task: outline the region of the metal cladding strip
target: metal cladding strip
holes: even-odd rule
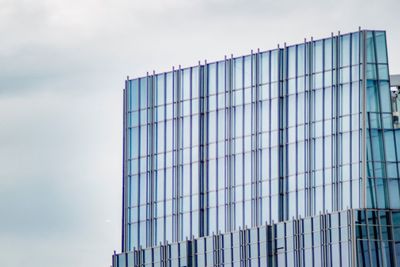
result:
[[[243,138],[241,141],[242,152],[240,153],[242,158],[242,183],[241,187],[242,201],[242,222],[239,224],[243,226],[245,225],[245,216],[244,203],[245,197],[246,197],[244,193],[245,175],[244,171],[245,167],[244,157],[244,120],[245,116],[244,103],[245,96],[244,95],[244,90],[245,86],[244,82],[245,78],[245,57],[241,55],[242,63],[242,70],[241,68],[242,75],[241,88],[235,88],[235,90],[241,90],[242,92],[241,108],[242,110],[242,127],[240,135],[243,136]],[[237,142],[237,138],[236,131],[235,132],[235,143]],[[234,121],[237,123],[238,119]],[[235,207],[236,210],[240,210],[238,209]],[[236,105],[236,100],[235,102],[235,107]],[[236,200],[235,203],[237,203]],[[236,198],[236,193],[235,196]]]
[[[352,59],[353,53],[353,37],[354,33],[350,33],[350,42],[349,47],[350,45],[349,54],[349,73],[350,71],[349,78],[350,82],[349,87],[350,93],[350,98],[349,102],[352,103],[353,91],[354,90],[353,83],[353,63]],[[349,189],[350,197],[349,195],[350,203],[348,203],[347,204],[346,208],[349,208],[349,204],[351,208],[353,205],[353,200],[352,202],[353,196],[353,177],[349,177]],[[352,149],[353,146],[353,135],[354,134],[350,133],[350,142],[349,144]],[[353,111],[352,106],[350,103],[349,109],[349,113],[353,115]],[[351,126],[352,124],[353,116],[351,115],[350,114],[349,123]],[[349,158],[350,162],[353,162],[353,153],[350,153],[350,157]],[[349,168],[350,168],[350,173],[354,173],[352,171],[354,167],[353,168],[353,164],[351,164]],[[350,126],[351,131],[352,131],[352,127]]]
[[[204,226],[206,235],[210,235],[210,230],[209,223],[210,219],[209,202],[209,183],[210,185],[209,176],[210,169],[209,166],[209,133],[210,129],[209,106],[209,100],[208,102],[209,94],[209,67],[205,59],[204,68],[204,78],[203,87],[205,108],[204,109],[205,129],[206,129],[204,137],[205,139],[204,144],[204,153],[205,151],[204,158],[205,165],[204,180],[204,190],[205,194],[204,195],[205,207],[204,211],[205,215],[205,224]]]
[[[322,105],[322,120],[326,119],[325,118],[325,74],[325,44],[326,40],[323,40],[322,43],[322,90],[322,100],[323,98]],[[323,179],[322,186],[322,207],[323,211],[327,210],[326,207],[326,197],[325,190],[326,186],[325,173],[326,172],[325,168],[323,168],[322,173],[322,181]],[[325,163],[325,142],[326,138],[325,127],[325,123],[322,123],[322,166],[326,166]],[[318,201],[317,198],[316,201]]]
[[[198,184],[200,189],[199,194],[199,212],[200,210],[199,219],[200,223],[199,224],[199,237],[204,236],[205,218],[204,212],[205,208],[204,197],[205,192],[204,191],[204,164],[205,166],[204,157],[204,129],[205,131],[204,122],[204,95],[203,88],[204,80],[203,82],[204,76],[204,69],[199,60],[198,64],[199,70],[198,88],[199,94],[199,125],[200,123],[199,132],[199,161],[200,163],[198,175],[199,175]]]
[[[204,231],[204,235],[209,235],[209,221],[208,198],[208,187],[209,183],[208,174],[209,173],[208,154],[209,148],[208,150],[209,130],[209,113],[208,115],[209,104],[207,100],[208,98],[208,70],[207,61],[203,66],[203,70],[202,85],[201,89],[203,93],[203,101],[204,99],[203,108],[204,129],[203,142],[203,160],[204,164],[203,181],[203,203],[204,211],[203,209],[204,217],[203,225]]]
[[[152,202],[151,205],[151,241],[150,243],[152,246],[157,245],[155,236],[157,231],[156,230],[155,220],[156,218],[155,210],[156,200],[156,191],[158,194],[157,188],[155,183],[156,177],[156,172],[155,170],[157,166],[155,159],[157,139],[156,125],[155,106],[155,102],[156,98],[155,97],[156,93],[155,91],[156,85],[155,87],[156,79],[154,70],[151,76],[151,104],[152,126],[151,128],[152,132],[151,137],[152,135],[151,154],[151,197]]]
[[[312,214],[312,171],[312,145],[311,141],[312,125],[311,120],[312,122],[312,116],[311,118],[312,110],[312,66],[312,53],[313,37],[310,42],[306,42],[306,54],[305,58],[306,62],[306,77],[307,81],[305,90],[306,98],[306,104],[307,108],[306,112],[307,116],[306,122],[308,127],[307,135],[307,168],[306,175],[307,179],[305,185],[306,183],[306,216],[311,216]]]
[[[198,174],[197,181],[199,190],[198,195],[199,200],[198,201],[199,218],[200,222],[198,225],[198,235],[202,237],[203,230],[202,221],[203,215],[202,208],[203,206],[201,201],[202,197],[201,184],[202,186],[202,165],[203,167],[202,158],[202,143],[201,139],[202,123],[202,117],[201,113],[202,109],[202,96],[200,88],[201,88],[200,83],[201,85],[201,69],[200,60],[198,63],[198,77],[197,81],[198,93],[199,104],[198,105],[198,122],[199,124],[197,136],[198,150],[198,158],[199,164],[198,171],[197,176]]]
[[[330,210],[333,210],[334,203],[333,198],[334,200],[334,177],[335,173],[334,166],[334,148],[335,144],[334,140],[335,136],[334,131],[335,133],[335,123],[334,110],[335,112],[334,104],[335,102],[334,97],[335,97],[334,93],[335,84],[334,86],[335,76],[335,66],[334,49],[336,49],[335,44],[334,32],[331,33],[330,46],[331,46],[330,50],[330,59],[331,63],[330,68],[331,70],[330,77],[330,131],[328,134],[332,135],[331,136],[329,151],[330,155],[330,166],[329,170],[331,179],[330,186],[330,199],[328,200],[330,203]]]
[[[366,145],[367,145],[366,140],[367,129],[366,128],[366,115],[367,117],[366,110],[366,31],[362,31],[362,45],[363,49],[362,54],[363,59],[362,62],[362,73],[363,71],[362,78],[362,121],[362,174],[363,196],[363,200],[362,207],[365,208],[367,207],[366,184],[367,184],[367,166]]]
[[[229,166],[229,137],[228,130],[229,132],[229,125],[230,119],[228,105],[229,107],[229,93],[227,89],[227,70],[228,72],[227,65],[227,57],[225,54],[224,59],[224,90],[225,106],[224,110],[225,114],[224,140],[224,161],[225,175],[224,180],[225,184],[224,188],[225,194],[224,204],[225,216],[225,222],[224,222],[226,230],[230,230],[230,221],[229,200],[230,191],[229,184],[229,177],[230,173]]]
[[[220,201],[218,191],[220,187],[219,183],[218,170],[220,167],[220,160],[218,159],[219,151],[219,144],[218,146],[219,138],[219,127],[218,127],[220,119],[218,115],[219,105],[218,96],[219,98],[219,86],[218,82],[219,76],[219,63],[215,63],[216,69],[216,76],[215,80],[216,88],[216,97],[215,95],[216,101],[216,118],[215,120],[217,125],[215,129],[216,142],[216,170],[215,168],[216,176],[216,205],[216,215],[217,213],[216,220],[216,225],[218,229],[219,229],[220,222],[219,224],[220,219],[219,217]]]
[[[340,122],[339,118],[340,116],[339,112],[340,108],[340,97],[339,93],[340,83],[340,43],[341,35],[339,30],[337,37],[335,39],[335,46],[336,50],[335,57],[335,84],[334,97],[335,101],[334,103],[335,107],[334,111],[335,125],[335,130],[334,134],[335,138],[335,149],[334,147],[335,154],[334,173],[333,178],[334,182],[333,205],[333,211],[339,210],[340,206],[339,201],[339,194],[340,196],[339,187],[339,177],[340,169],[339,171],[340,159],[339,153],[340,149],[340,126],[339,128]]]
[[[244,211],[245,203],[245,194],[244,190],[245,186],[244,187],[245,181],[245,161],[244,156],[245,158],[244,147],[244,130],[245,124],[243,121],[242,125],[241,134],[243,137],[241,142],[242,152],[240,153],[242,158],[242,184],[241,188],[242,200],[242,220],[241,225],[244,226],[245,224],[245,209]],[[242,120],[244,120],[245,116],[245,94],[244,96],[245,90],[244,91],[245,85],[245,58],[246,57],[242,56],[242,64],[241,62],[242,68],[241,66],[242,74],[242,82],[241,80],[242,85],[240,89],[235,88],[236,90],[240,90],[243,92],[242,95],[242,105],[241,103],[242,109]],[[235,138],[237,137],[235,134]]]
[[[191,188],[189,189],[190,195],[190,216],[189,214],[190,221],[190,225],[189,236],[193,237],[193,189],[192,191],[193,177],[192,173],[193,167],[192,169],[193,163],[193,159],[192,154],[193,144],[192,140],[194,135],[193,132],[193,120],[193,107],[192,100],[193,102],[192,85],[193,68],[191,66],[190,70],[189,83],[189,87],[190,93],[189,91],[190,99],[190,109],[189,113],[190,113],[190,141],[189,139],[190,147],[190,160],[189,158],[190,165],[189,169],[190,173],[189,187]]]
[[[299,156],[299,152],[298,145],[299,147],[298,136],[298,112],[299,114],[298,105],[299,98],[298,93],[298,45],[296,45],[295,48],[295,100],[295,113],[296,111],[295,120],[295,148],[296,158],[294,163],[296,167],[295,168],[295,200],[296,198],[295,204],[296,218],[298,218],[299,210],[298,203],[299,193],[298,195],[299,187],[298,189],[299,166],[298,168],[299,162],[298,158]]]
[[[150,161],[146,160],[147,168],[147,182],[148,200],[150,208],[147,212],[148,214],[145,216],[151,220],[147,223],[146,246],[153,246],[152,240],[154,223],[153,225],[153,204],[154,206],[153,199],[153,186],[154,174],[152,170],[153,168],[153,150],[154,142],[148,142],[147,147],[147,157],[151,156],[150,157]],[[147,71],[146,75],[147,93],[147,100],[146,111],[148,116],[147,121],[147,137],[153,136],[153,106],[152,104],[154,100],[152,93],[152,88],[151,77]]]
[[[228,224],[228,231],[233,231],[235,226],[234,219],[233,203],[232,190],[232,180],[234,175],[233,168],[232,160],[233,156],[232,149],[232,127],[234,119],[232,109],[232,70],[233,54],[230,58],[225,60],[226,64],[226,70],[225,74],[226,78],[226,92],[228,92],[228,103],[227,108],[228,114],[228,121],[226,130],[228,143],[227,144],[228,151],[227,152],[227,164],[226,166],[227,170],[228,198],[228,212],[227,216]]]
[[[278,53],[277,57],[278,75],[277,81],[278,99],[278,145],[278,177],[279,181],[278,186],[278,220],[280,221],[284,220],[285,209],[284,204],[284,197],[285,193],[283,183],[284,185],[284,172],[283,174],[284,166],[284,162],[283,151],[284,147],[282,134],[283,122],[283,106],[284,108],[283,99],[284,99],[283,92],[282,79],[283,81],[282,72],[283,64],[283,59],[281,50],[278,44]]]
[[[181,114],[181,85],[180,81],[181,73],[181,67],[180,64],[175,72],[176,76],[174,80],[175,84],[176,98],[176,137],[175,154],[176,158],[175,165],[175,178],[176,183],[175,187],[176,191],[176,212],[175,216],[176,220],[176,241],[180,241],[182,237],[182,230],[180,217],[181,215],[181,207],[180,203],[181,191],[181,150],[180,152],[181,146]]]
[[[164,117],[163,119],[164,125],[164,129],[163,139],[164,137],[163,146],[164,144],[163,153],[163,160],[164,158],[163,167],[163,175],[164,183],[163,181],[164,186],[163,191],[163,199],[166,199],[167,186],[165,186],[167,182],[166,175],[166,149],[167,137],[166,130],[167,132],[166,121],[166,106],[168,105],[164,105],[163,108],[163,113]],[[166,201],[163,201],[163,234],[162,241],[166,240]],[[167,95],[166,91],[167,83],[167,77],[166,73],[163,74],[163,84],[164,96],[163,103],[166,103]]]
[[[289,192],[288,188],[289,180],[288,172],[289,164],[288,151],[289,147],[288,142],[288,121],[289,117],[288,108],[289,95],[288,88],[288,63],[289,51],[285,42],[284,45],[284,50],[282,50],[282,80],[281,84],[282,98],[282,136],[281,140],[282,144],[282,162],[283,166],[282,170],[283,186],[283,208],[284,206],[283,215],[283,220],[289,220],[289,204],[288,200],[289,196]]]
[[[252,60],[251,83],[252,103],[254,99],[254,102],[252,110],[254,116],[253,121],[253,130],[254,135],[253,139],[252,150],[255,150],[253,161],[254,162],[253,167],[254,168],[253,175],[253,184],[255,184],[255,188],[253,185],[254,193],[253,195],[256,199],[253,206],[255,210],[253,218],[253,225],[262,225],[261,216],[261,197],[259,188],[261,183],[260,182],[260,171],[259,169],[261,165],[259,163],[260,158],[259,155],[261,153],[259,143],[258,141],[260,128],[259,125],[259,110],[260,106],[259,99],[259,59],[260,55],[259,48],[254,56],[252,50]]]
[[[272,196],[271,198],[272,190],[272,181],[271,177],[272,171],[271,165],[272,167],[271,160],[271,154],[272,156],[271,147],[271,142],[272,138],[270,133],[268,137],[268,155],[270,169],[269,167],[268,172],[268,181],[269,185],[268,186],[269,190],[268,195],[269,201],[268,199],[269,209],[269,218],[268,223],[270,223],[273,221],[272,218]],[[272,52],[270,51],[266,53],[268,53],[268,99],[271,100],[271,91],[272,87],[271,82],[271,58]],[[269,116],[268,121],[268,131],[270,132],[272,127],[272,113],[272,105],[270,105],[272,104],[268,105],[269,110],[268,115]]]
[[[127,110],[126,106],[127,90],[129,81],[129,77],[128,76],[125,82],[125,87],[123,90],[123,154],[122,169],[123,167],[122,176],[122,225],[121,244],[121,248],[122,252],[128,251],[127,250],[127,246],[125,238],[125,233],[127,233],[127,224],[125,210],[126,206],[126,202],[125,200],[127,193],[126,194],[127,187],[126,189],[125,183],[127,178],[126,161],[127,157],[126,156],[127,150],[125,146],[126,146],[126,130],[127,132],[126,119]]]

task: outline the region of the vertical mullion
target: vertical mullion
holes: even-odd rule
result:
[[[224,206],[225,220],[224,224],[227,231],[231,230],[230,222],[231,224],[230,215],[230,172],[231,174],[229,167],[230,165],[229,160],[230,162],[229,156],[230,152],[229,145],[230,140],[229,139],[230,115],[230,105],[229,94],[228,85],[229,87],[227,72],[228,74],[228,69],[227,64],[228,66],[227,55],[224,58],[224,84],[223,93],[225,102],[224,109],[225,119],[224,126],[224,166],[225,170],[224,175],[225,173],[224,182],[225,182],[224,189]]]
[[[193,235],[193,192],[192,188],[193,178],[192,172],[193,160],[192,154],[193,144],[192,140],[193,132],[193,107],[192,103],[193,99],[192,88],[192,76],[193,68],[190,68],[189,77],[189,87],[190,93],[189,91],[190,99],[190,112],[189,110],[190,116],[190,131],[189,135],[190,141],[189,139],[190,146],[189,150],[190,156],[189,165],[190,163],[189,170],[190,174],[188,178],[186,179],[190,179],[189,184],[189,190],[190,194],[189,199],[190,203],[189,224],[189,228],[190,228],[189,232],[189,236],[192,237]]]
[[[164,104],[163,107],[164,113],[163,111],[164,116],[163,120],[164,124],[164,134],[163,136],[164,140],[163,144],[164,146],[163,153],[164,155],[163,160],[164,158],[163,167],[163,176],[164,181],[163,196],[163,211],[164,209],[163,216],[163,240],[165,243],[166,237],[166,216],[167,218],[166,209],[166,198],[167,200],[166,194],[167,186],[171,186],[167,184],[166,169],[166,154],[167,156],[166,147],[167,149],[166,143],[167,139],[166,138],[167,126],[166,111],[167,107],[166,103],[167,95],[166,91],[167,85],[167,75],[165,72],[163,75],[163,81],[164,99],[162,103]]]
[[[349,100],[351,104],[352,103],[353,91],[354,90],[353,85],[353,67],[352,56],[354,52],[353,49],[353,35],[355,34],[350,34],[350,41],[349,48],[350,46],[349,52],[350,50],[349,57],[349,80],[350,100]],[[347,203],[346,209],[351,208],[353,207],[353,203],[352,198],[353,200],[353,194],[352,190],[353,186],[353,182],[352,171],[354,167],[353,166],[353,153],[354,153],[351,149],[350,154],[350,167],[349,165],[350,173],[349,181],[350,191],[349,189],[350,195],[349,197],[350,203]],[[349,107],[349,111],[350,115],[349,119],[350,127],[350,131],[349,135],[350,141],[350,146],[352,149],[353,145],[353,133],[354,133],[352,128],[353,122],[352,124],[353,118],[353,111],[352,106],[350,103]]]
[[[172,236],[172,241],[177,241],[178,237],[177,236],[177,229],[178,231],[177,224],[178,226],[177,219],[177,190],[178,188],[176,176],[177,176],[176,171],[177,173],[176,146],[177,141],[176,118],[177,101],[176,90],[176,74],[174,66],[172,72],[172,88],[173,93],[172,98],[172,106],[173,104],[172,113],[172,169],[172,208],[172,229],[173,227]]]
[[[339,31],[338,35],[335,39],[336,43],[335,68],[335,91],[334,89],[335,96],[334,98],[335,100],[335,149],[334,180],[335,180],[334,185],[334,200],[333,204],[334,204],[333,210],[335,211],[339,210],[340,195],[339,184],[339,176],[340,169],[339,165],[340,161],[341,143],[340,124],[340,107],[339,103],[340,99],[340,87],[341,89],[340,80],[340,72],[341,68],[340,63],[340,52],[341,54],[340,48],[341,36]]]
[[[252,59],[251,86],[251,91],[254,92],[254,100],[252,96],[252,103],[253,107],[252,111],[254,115],[253,124],[253,130],[252,134],[254,143],[252,146],[252,154],[254,154],[254,163],[252,167],[254,174],[254,185],[255,193],[253,197],[255,198],[254,209],[254,220],[253,225],[261,225],[261,216],[260,211],[261,203],[260,192],[259,188],[261,183],[260,182],[259,159],[259,127],[259,105],[259,78],[258,67],[260,54],[258,49],[257,52],[254,56],[252,54]]]
[[[308,154],[307,158],[308,162],[307,161],[307,166],[306,197],[306,209],[307,207],[306,214],[307,216],[311,216],[313,211],[312,194],[313,189],[312,188],[312,179],[313,175],[312,171],[313,153],[312,154],[313,148],[313,141],[312,120],[313,108],[314,104],[312,100],[312,77],[313,79],[312,68],[313,59],[312,54],[314,41],[311,37],[311,41],[305,44],[307,48],[306,51],[306,60],[308,60],[308,64],[306,66],[306,79],[308,79],[307,84],[305,90],[307,97],[308,110],[307,115],[308,135],[307,154]]]
[[[295,119],[294,117],[295,123],[294,127],[295,129],[295,144],[294,142],[296,156],[295,157],[296,161],[295,162],[296,165],[295,170],[295,197],[296,201],[295,206],[296,219],[299,218],[299,206],[298,201],[297,201],[299,196],[298,192],[299,190],[298,185],[299,169],[298,164],[299,162],[298,157],[299,159],[298,143],[299,145],[298,138],[298,128],[299,130],[298,123],[298,98],[299,100],[298,91],[298,74],[299,76],[298,69],[298,45],[296,45],[295,48],[295,61],[294,59],[295,67],[295,96],[294,94],[295,102]]]
[[[242,91],[242,126],[241,133],[242,161],[242,187],[241,191],[242,197],[242,221],[241,225],[245,228],[245,217],[246,213],[244,209],[245,205],[245,197],[246,199],[245,192],[245,180],[246,182],[245,175],[246,175],[245,170],[245,154],[244,139],[245,139],[244,135],[245,131],[244,130],[245,124],[244,119],[245,121],[245,95],[244,97],[245,91],[245,58],[246,57],[242,56],[242,65],[241,69],[242,75],[241,85],[242,85],[240,89],[238,89]],[[235,136],[235,140],[237,140],[237,136]],[[236,90],[238,90],[237,87]],[[235,205],[236,207],[236,202]]]
[[[268,53],[268,66],[269,64],[268,71],[268,75],[267,73],[268,79],[267,78],[268,84],[268,92],[269,96],[268,97],[269,101],[268,110],[269,108],[268,117],[269,115],[268,122],[269,123],[268,128],[269,133],[268,136],[268,151],[269,157],[268,155],[269,162],[268,166],[269,166],[268,174],[268,179],[269,187],[268,185],[269,191],[268,197],[269,211],[269,223],[273,223],[272,214],[272,187],[271,189],[272,184],[272,180],[271,173],[272,173],[271,168],[272,164],[271,157],[272,153],[271,150],[271,124],[272,126],[271,117],[272,119],[271,113],[272,109],[271,88],[272,90],[271,81],[271,69],[272,63],[271,65],[272,58],[271,60],[272,53],[270,50]]]
[[[367,65],[366,60],[366,36],[367,32],[362,30],[362,41],[363,51],[362,56],[363,60],[362,69],[363,74],[362,75],[362,132],[362,170],[363,192],[363,203],[362,208],[367,208],[367,184],[368,180],[367,175],[367,136],[366,138],[367,131],[366,96],[366,69]]]
[[[326,90],[325,83],[325,44],[327,41],[326,39],[322,41],[322,75],[322,127],[322,178],[323,179],[322,186],[322,197],[323,195],[322,202],[323,211],[325,214],[326,208],[326,193],[325,195],[326,187],[326,182],[325,178],[326,168],[325,159],[326,161],[325,150],[325,143],[326,139],[325,126],[325,91]]]
[[[129,229],[129,223],[127,214],[129,214],[129,209],[127,203],[127,198],[131,193],[127,185],[127,181],[130,177],[127,172],[127,165],[129,161],[127,154],[127,148],[128,140],[127,135],[128,131],[127,122],[127,112],[128,114],[127,105],[127,100],[130,94],[130,82],[128,76],[125,82],[125,87],[123,91],[123,152],[122,150],[123,155],[123,159],[122,188],[122,226],[121,243],[121,247],[122,253],[130,249],[130,243],[131,245],[130,238],[131,234],[130,233],[131,229]],[[125,238],[126,233],[128,233],[128,238]]]
[[[229,167],[230,173],[229,178],[229,197],[230,227],[231,225],[230,231],[234,230],[236,225],[235,220],[234,192],[233,181],[235,173],[234,168],[234,156],[232,152],[233,147],[232,143],[233,139],[233,130],[234,124],[233,124],[235,112],[233,105],[233,90],[232,86],[233,82],[233,55],[231,55],[229,62],[229,73],[228,77],[229,87],[229,102],[230,100],[229,107],[229,120],[230,118],[229,125],[228,139],[229,155],[228,157],[229,161]]]

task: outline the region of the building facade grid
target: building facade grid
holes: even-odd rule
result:
[[[306,41],[300,44],[242,56],[185,68],[180,67],[169,72],[133,79],[127,78],[124,93],[124,147],[123,210],[122,257],[133,257],[136,266],[148,261],[147,250],[158,245],[162,252],[172,243],[183,245],[182,256],[196,258],[196,266],[206,266],[205,259],[199,258],[193,248],[207,236],[217,239],[227,233],[241,232],[241,229],[267,227],[271,238],[277,230],[277,241],[264,239],[271,257],[265,254],[265,263],[305,266],[309,255],[301,257],[293,248],[301,248],[312,256],[314,262],[348,261],[345,265],[354,266],[362,254],[356,252],[362,244],[355,244],[355,219],[348,219],[346,240],[340,240],[346,248],[333,255],[326,252],[328,239],[314,243],[311,238],[294,241],[290,256],[281,253],[275,242],[285,243],[288,235],[300,230],[286,232],[275,229],[284,221],[292,224],[325,217],[320,215],[343,211],[348,215],[359,209],[400,209],[399,177],[400,133],[394,126],[385,31],[361,30],[353,33],[333,35],[326,39]],[[252,260],[253,249],[232,251],[232,257],[245,256],[237,262]],[[162,255],[166,260],[181,254],[164,251]],[[373,265],[377,260],[369,256],[363,261]],[[181,266],[193,264],[192,259],[185,258]],[[396,262],[396,257],[390,253],[390,262]],[[368,252],[374,254],[368,242]],[[260,254],[253,260],[260,261]],[[213,257],[221,258],[217,252]]]

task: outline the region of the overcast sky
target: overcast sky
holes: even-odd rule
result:
[[[161,72],[178,65],[189,66],[205,59],[212,61],[222,59],[224,55],[249,53],[251,49],[269,50],[282,43],[295,44],[311,37],[318,38],[330,36],[331,32],[357,31],[358,27],[387,30],[390,69],[392,73],[400,73],[400,0],[323,0],[318,1],[206,0],[149,0],[0,0],[0,265],[10,267],[31,266],[50,267],[73,267],[110,266],[113,249],[120,251],[121,227],[122,105],[122,90],[126,76],[142,76],[154,70]]]

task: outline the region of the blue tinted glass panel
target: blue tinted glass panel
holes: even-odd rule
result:
[[[131,106],[131,110],[138,110],[139,108],[139,88],[138,84],[139,84],[137,79],[130,81],[131,85],[131,94],[130,98]]]
[[[377,63],[388,63],[387,57],[386,40],[386,36],[385,32],[375,32],[376,51],[377,55]]]
[[[375,43],[374,39],[373,32],[367,32],[366,47],[367,64],[368,63],[375,63],[376,61],[375,47]]]
[[[316,41],[314,44],[314,72],[321,72],[323,68],[323,40],[319,40],[321,41]]]
[[[140,81],[140,108],[142,109],[147,107],[147,78],[141,78]]]
[[[346,66],[350,65],[350,35],[345,35],[340,37],[340,60],[341,66]]]

